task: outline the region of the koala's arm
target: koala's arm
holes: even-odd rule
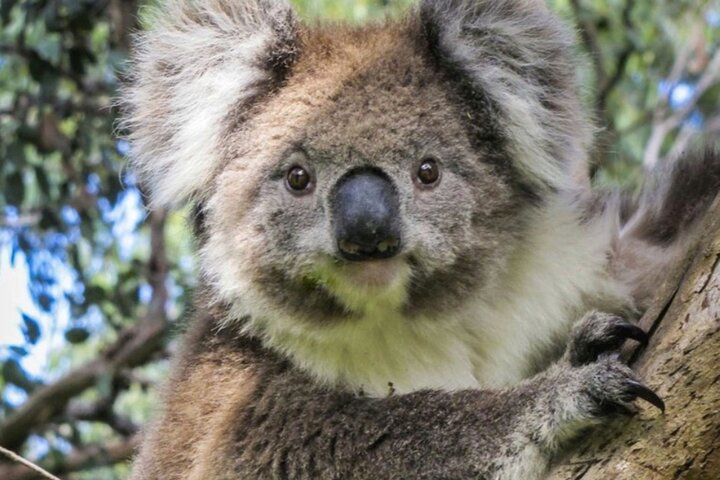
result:
[[[425,391],[379,398],[368,398],[320,386],[300,372],[257,346],[238,349],[234,342],[220,342],[223,346],[200,352],[179,371],[163,417],[150,434],[136,467],[133,479],[236,479],[245,478],[316,479],[438,478],[541,479],[555,449],[579,429],[599,421],[612,411],[626,411],[637,396],[654,401],[653,394],[639,383],[629,369],[601,352],[614,348],[624,339],[640,333],[615,317],[587,317],[578,330],[564,358],[548,370],[512,388],[499,390]]]
[[[555,447],[568,430],[587,425],[587,418],[593,416],[590,386],[583,382],[590,373],[556,368],[512,389],[495,391],[478,391],[468,390],[456,392],[423,391],[384,398],[364,398],[317,388],[288,374],[271,380],[258,391],[255,403],[249,406],[239,430],[237,458],[238,478],[344,478],[368,479],[387,478],[522,478],[530,480],[541,476]],[[559,405],[557,399],[565,396],[574,401]],[[582,407],[582,412],[577,409],[578,399]]]

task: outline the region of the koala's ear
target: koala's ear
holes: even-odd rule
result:
[[[221,160],[222,142],[229,114],[240,114],[286,75],[297,53],[297,29],[296,18],[287,0],[162,0],[161,6],[149,12],[147,21],[148,29],[137,36],[128,85],[123,89],[121,101],[124,111],[123,127],[129,131],[131,165],[150,197],[151,204],[159,206],[178,205],[200,194],[208,185]]]
[[[524,176],[537,186],[555,188],[570,187],[587,181],[587,167],[586,152],[593,134],[580,101],[576,78],[577,56],[574,50],[575,39],[558,18],[554,17],[541,0],[422,0],[419,12],[422,31],[434,56],[439,63],[465,79],[498,109],[515,163]]]

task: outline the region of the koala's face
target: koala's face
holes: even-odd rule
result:
[[[533,199],[509,166],[506,145],[488,104],[485,118],[472,118],[461,93],[415,44],[396,40],[381,30],[355,43],[346,39],[340,46],[328,38],[308,38],[305,44],[322,44],[322,52],[305,51],[288,82],[257,109],[252,120],[231,131],[226,164],[218,176],[208,203],[206,267],[218,275],[220,286],[238,297],[263,295],[269,304],[283,306],[295,315],[314,320],[364,313],[369,309],[389,306],[417,315],[458,305],[496,274],[522,225],[523,212]],[[248,279],[251,287],[238,288],[241,279]],[[469,133],[480,135],[482,141],[471,142]]]
[[[589,135],[574,88],[574,65],[568,52],[573,39],[533,2],[422,0],[405,18],[365,28],[302,26],[286,0],[210,0],[199,2],[168,0],[136,47],[133,84],[125,91],[135,170],[156,204],[169,205],[195,198],[203,214],[200,238],[203,274],[216,298],[235,307],[231,316],[279,317],[324,322],[385,310],[416,316],[455,308],[478,295],[491,295],[493,283],[517,244],[526,242],[524,227],[532,206],[586,181],[584,152]]]

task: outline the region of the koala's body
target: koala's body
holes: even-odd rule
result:
[[[684,161],[660,176],[635,204],[590,190],[586,162],[592,129],[578,100],[571,36],[541,3],[527,0],[425,0],[402,18],[364,27],[302,25],[284,0],[166,0],[138,41],[131,84],[125,92],[134,166],[157,206],[194,202],[202,284],[186,337],[164,396],[163,411],[146,434],[133,479],[362,478],[541,478],[561,442],[641,397],[661,406],[661,401],[615,358],[607,355],[627,338],[642,339],[642,331],[613,314],[632,313],[652,295],[652,275],[687,247],[693,226],[720,186],[720,163],[714,155]]]

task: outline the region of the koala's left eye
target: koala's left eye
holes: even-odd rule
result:
[[[423,160],[418,169],[417,176],[417,180],[424,186],[431,186],[437,183],[440,178],[440,167],[436,160],[429,158]]]
[[[286,187],[294,193],[304,193],[310,190],[311,184],[311,175],[307,170],[299,166],[293,166],[288,171],[286,177]]]

